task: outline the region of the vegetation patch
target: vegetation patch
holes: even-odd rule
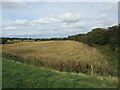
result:
[[[58,72],[51,70],[43,68],[39,68],[29,65],[23,64],[9,60],[9,59],[4,58],[2,59],[3,63],[3,71],[2,75],[3,81],[3,88],[117,88],[118,82],[117,78],[113,77],[109,77],[95,76],[96,75],[92,76],[86,75],[84,76],[77,74],[66,73],[62,72]]]

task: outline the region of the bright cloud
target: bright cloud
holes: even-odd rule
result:
[[[75,29],[82,28],[82,29],[86,27],[87,27],[87,23],[83,22],[78,22],[76,23],[64,23],[62,27],[66,29]]]
[[[69,13],[65,13],[61,15],[60,14],[57,18],[61,21],[59,22],[68,23],[73,23],[78,22],[81,18],[79,14],[73,14]]]
[[[55,23],[74,23],[79,21],[80,19],[80,15],[79,14],[65,13],[54,17],[46,18],[42,18],[35,20],[31,21],[34,23],[42,24]]]
[[[55,23],[59,22],[59,20],[55,18],[39,18],[41,19],[33,20],[32,23],[35,24],[44,24]]]
[[[8,26],[3,28],[5,29],[3,30],[16,30],[17,28],[13,26]]]
[[[26,20],[18,20],[20,19],[17,20],[13,23],[20,25],[24,25],[28,24],[28,21]]]

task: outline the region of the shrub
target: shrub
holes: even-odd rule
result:
[[[7,41],[7,39],[5,38],[0,38],[0,42],[1,44],[5,44]]]

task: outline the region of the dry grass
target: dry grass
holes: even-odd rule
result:
[[[11,57],[19,57],[23,58],[23,62],[31,64],[38,66],[42,66],[53,69],[62,71],[75,72],[92,73],[104,73],[108,70],[108,66],[109,66],[105,56],[99,53],[96,49],[85,44],[74,41],[69,41],[70,40],[66,41],[51,41],[33,42],[25,42],[10,44],[4,44],[3,47],[3,54],[5,54]]]

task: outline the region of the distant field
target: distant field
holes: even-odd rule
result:
[[[43,68],[38,68],[30,65],[22,64],[18,62],[14,62],[9,60],[10,59],[3,58],[3,71],[2,75],[3,82],[2,84],[3,88],[117,88],[118,82],[117,78],[111,77],[94,76],[90,75],[90,76],[88,75],[72,73],[62,72],[56,72],[56,71]]]
[[[106,59],[107,57],[104,55],[100,53],[94,48],[82,43],[74,41],[43,41],[41,42],[25,42],[9,44],[4,44],[3,46],[3,50],[2,52],[5,56],[20,62],[31,64],[40,67],[38,66],[42,66],[44,67],[53,69],[61,71],[74,72],[80,73],[79,72],[91,74],[100,74],[104,75],[109,71],[109,67],[110,67]]]
[[[9,44],[10,44],[22,42],[33,42],[35,40],[23,40],[25,41],[19,40],[14,40],[10,41],[12,40],[6,40],[8,41],[4,43]]]

